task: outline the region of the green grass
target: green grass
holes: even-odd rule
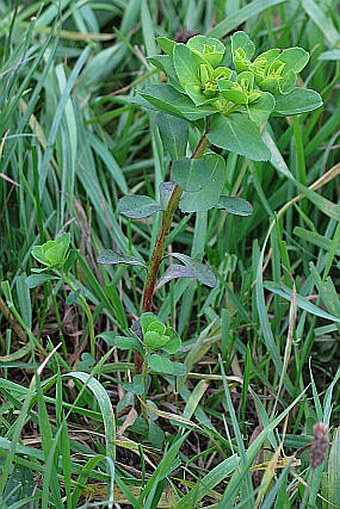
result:
[[[336,1],[220,0],[149,1],[104,1],[19,2],[16,10],[9,1],[0,0],[0,153],[1,157],[0,180],[0,509],[27,507],[76,509],[88,507],[185,508],[205,507],[238,508],[340,508],[339,359],[340,304],[338,296],[340,252],[339,161],[340,104],[338,95],[340,23]],[[145,57],[157,52],[153,35],[174,36],[176,31],[185,28],[227,39],[241,24],[260,49],[300,45],[312,53],[300,81],[321,93],[324,107],[294,119],[272,119],[263,136],[273,152],[272,162],[253,163],[231,154],[227,159],[225,194],[242,196],[253,204],[254,214],[245,218],[231,216],[220,210],[185,217],[178,214],[169,238],[173,250],[206,260],[217,276],[218,284],[212,291],[186,278],[162,287],[154,303],[160,318],[176,327],[184,343],[176,359],[186,364],[189,375],[175,379],[154,376],[147,402],[151,418],[148,429],[141,416],[140,401],[123,389],[133,373],[132,353],[112,348],[98,335],[109,330],[124,335],[140,312],[145,272],[139,267],[99,267],[96,256],[107,247],[148,261],[161,219],[133,222],[117,215],[117,200],[127,192],[157,196],[159,184],[169,178],[168,161],[152,112],[147,113],[130,102],[136,89],[159,79]],[[26,280],[35,264],[30,254],[33,247],[63,231],[70,231],[77,254],[68,287],[55,280],[31,289]],[[329,458],[313,473],[308,462],[310,440],[314,423],[323,421],[329,428],[331,444]],[[84,300],[92,313],[96,337],[95,360],[90,354],[90,326]],[[189,134],[192,148],[197,143],[197,132]]]

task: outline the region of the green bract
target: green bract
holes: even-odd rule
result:
[[[253,55],[253,46],[248,50],[250,41],[247,35],[243,32],[238,32],[232,36],[232,54],[236,72],[249,71],[254,75],[255,82],[261,90],[267,91],[275,95],[286,94],[292,91],[295,87],[297,75],[307,64],[309,59],[309,54],[303,49],[299,47],[295,47],[282,50],[275,48],[260,54],[252,63],[251,59]]]
[[[216,68],[220,63],[223,57],[225,50],[224,44],[219,40],[214,38],[200,35],[190,38],[186,45],[193,51],[198,54],[202,56],[207,63]]]
[[[159,349],[162,349],[168,353],[172,354],[178,351],[181,345],[181,340],[177,332],[173,328],[162,323],[156,316],[151,313],[144,313],[140,319],[142,330],[144,344],[146,347],[149,353],[153,352]]]
[[[41,245],[35,246],[32,250],[32,256],[43,265],[47,268],[54,269],[60,269],[64,264],[66,260],[70,243],[71,238],[68,233],[64,233],[55,240],[50,240]]]
[[[260,134],[260,126],[266,122],[271,114],[281,115],[284,110],[297,114],[317,108],[323,103],[317,92],[300,89],[298,108],[291,107],[291,95],[296,89],[297,74],[306,66],[309,56],[304,49],[297,47],[282,50],[277,48],[271,49],[259,55],[254,59],[255,46],[246,33],[240,30],[231,36],[230,42],[232,59],[234,70],[223,64],[226,46],[219,40],[208,36],[198,35],[190,38],[186,44],[176,42],[164,37],[157,38],[157,42],[166,55],[158,55],[150,57],[150,61],[167,75],[168,83],[155,85],[140,91],[142,97],[153,105],[169,114],[194,122],[202,121],[210,130],[209,141],[225,149],[255,160],[264,160],[270,157],[270,152],[264,146]],[[240,137],[246,125],[246,130],[242,140],[236,139]],[[225,127],[224,132],[216,131]],[[231,135],[232,141],[225,139]]]

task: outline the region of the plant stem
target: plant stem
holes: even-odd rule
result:
[[[178,207],[183,190],[180,186],[176,184],[173,190],[166,208],[163,214],[161,227],[151,258],[148,270],[145,284],[143,297],[142,312],[147,312],[151,310],[152,306],[152,300],[155,286],[160,264],[162,259],[166,244],[167,239],[174,215]],[[199,142],[191,157],[191,159],[201,158],[204,154],[205,150],[209,143],[208,139],[206,138],[207,130],[201,137]],[[141,354],[136,351],[135,354],[135,374],[140,374],[143,369],[143,360]]]
[[[82,304],[86,315],[88,320],[89,327],[90,345],[90,352],[93,358],[95,359],[95,338],[94,325],[92,313],[89,305],[85,298],[80,294],[78,297]],[[63,275],[63,278],[65,282],[70,288],[75,293],[77,289],[70,279],[67,276]]]
[[[0,311],[8,322],[10,326],[15,332],[21,340],[25,341],[27,336],[25,331],[21,326],[16,320],[6,303],[5,303],[1,297],[0,298]]]
[[[173,217],[177,209],[183,190],[180,186],[176,184],[171,195],[166,209],[163,215],[161,228],[153,251],[148,271],[144,290],[142,310],[144,312],[151,311],[152,299],[157,276],[164,251],[168,234],[172,223]],[[206,148],[209,143],[205,133],[201,138],[196,148],[191,157],[191,159],[196,159],[202,157]]]
[[[152,306],[152,298],[160,264],[162,260],[168,234],[172,223],[173,217],[177,209],[183,191],[181,187],[176,184],[170,197],[166,210],[163,215],[161,228],[156,242],[149,266],[144,290],[142,310],[145,312],[150,311]]]
[[[148,414],[146,406],[147,383],[147,372],[148,366],[146,360],[145,358],[142,364],[142,372],[141,374],[144,391],[142,395],[142,400],[143,404],[141,405],[143,417],[146,424],[148,425],[149,423]],[[136,351],[136,354],[137,352],[140,356],[140,353]]]

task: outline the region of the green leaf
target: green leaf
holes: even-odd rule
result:
[[[162,210],[166,210],[169,200],[175,187],[175,183],[173,182],[162,182],[159,186],[159,197],[160,205]]]
[[[224,209],[231,214],[235,215],[244,216],[250,216],[253,212],[253,208],[251,204],[247,201],[241,198],[225,196],[221,196],[215,208]]]
[[[177,352],[180,349],[181,345],[181,339],[178,333],[171,327],[167,327],[166,331],[166,335],[167,335],[169,339],[167,343],[162,347],[164,351],[165,351],[169,354],[173,354]]]
[[[340,36],[332,21],[331,9],[328,16],[326,15],[324,10],[322,9],[323,3],[318,4],[313,0],[301,0],[301,4],[304,9],[308,15],[322,32],[327,42],[330,47],[334,47],[338,43]],[[336,3],[333,4],[336,6]]]
[[[161,37],[156,37],[156,41],[160,48],[168,55],[172,57],[174,48],[177,43],[173,40],[170,39],[166,37],[163,37],[159,36]]]
[[[58,237],[54,240],[50,240],[41,245],[34,246],[31,253],[34,258],[42,264],[50,268],[61,268],[65,262],[67,256],[67,252],[70,244],[71,238],[69,233],[63,233]]]
[[[307,64],[309,59],[309,53],[300,47],[293,47],[283,50],[279,57],[280,61],[285,63],[284,71],[286,72],[291,70],[295,73],[299,73]]]
[[[284,73],[282,77],[283,78],[278,81],[279,86],[279,90],[280,94],[287,94],[293,91],[295,87],[296,83],[296,75],[293,70],[288,70],[290,71]]]
[[[178,77],[179,81],[183,88],[187,85],[194,85],[192,84],[200,85],[200,79],[199,75],[200,65],[205,63],[204,59],[201,56],[194,52],[187,46],[179,42],[174,48],[173,57],[175,70]]]
[[[340,316],[340,302],[338,293],[335,285],[330,277],[323,281],[317,269],[314,264],[310,261],[310,272],[313,279],[315,283],[320,297],[323,303],[323,307],[327,309],[333,316]],[[340,332],[340,326],[338,323],[338,329]],[[340,234],[340,228],[339,231]]]
[[[118,212],[124,216],[129,218],[136,219],[140,219],[148,217],[154,214],[161,209],[159,203],[151,198],[145,195],[127,195],[119,200],[118,205]]]
[[[179,206],[182,211],[187,212],[192,212],[205,211],[211,209],[217,202],[223,188],[226,172],[224,159],[220,156],[216,154],[210,154],[203,157],[204,161],[211,170],[210,176],[204,188],[197,192],[186,192],[182,195]]]
[[[79,303],[80,302],[79,297],[81,295],[81,291],[82,290],[78,289],[69,294],[65,302],[67,306],[71,306],[76,303]]]
[[[32,326],[32,305],[31,296],[27,282],[27,277],[25,272],[22,272],[17,278],[16,283],[16,287],[17,295],[19,306],[21,316],[25,323],[27,327],[31,330]]]
[[[218,81],[218,87],[221,94],[224,98],[235,103],[239,105],[245,105],[248,101],[248,97],[246,92],[242,90],[240,86],[235,82],[228,80],[222,79]]]
[[[130,383],[126,383],[122,384],[124,390],[125,390],[134,394],[138,395],[142,395],[144,392],[144,387],[142,377],[142,375],[135,375],[132,382]]]
[[[27,277],[26,279],[26,283],[28,287],[28,288],[32,289],[46,282],[61,279],[56,276],[44,273],[40,273],[42,274],[33,274]]]
[[[81,372],[71,372],[62,376],[69,378],[75,378],[81,381],[84,385],[87,388],[92,392],[98,404],[102,414],[105,431],[106,453],[107,456],[115,461],[115,436],[116,432],[115,425],[115,418],[111,401],[109,394],[105,389],[102,384],[91,375]]]
[[[148,331],[153,331],[158,333],[159,334],[165,334],[166,332],[166,325],[157,319],[154,321],[149,323],[148,327],[147,328]]]
[[[141,345],[137,339],[133,337],[129,337],[117,335],[117,333],[113,331],[108,331],[100,334],[99,333],[97,337],[102,339],[111,347],[115,346],[119,349],[124,350],[137,350],[142,351]]]
[[[161,427],[155,422],[151,419],[151,415],[154,415],[150,413],[149,425],[148,436],[148,441],[149,441],[153,448],[160,449],[160,450],[163,448],[165,439],[165,434]],[[150,405],[150,401],[148,404]]]
[[[168,152],[172,160],[176,160],[185,156],[189,130],[188,129],[188,123],[183,120],[167,114],[163,112],[158,112],[155,119],[158,126],[163,144],[165,148]]]
[[[231,51],[234,58],[235,51],[241,48],[243,51],[247,59],[250,60],[253,56],[255,52],[255,44],[251,40],[248,35],[248,34],[243,31],[236,31],[231,37]]]
[[[187,372],[187,368],[185,364],[183,363],[177,362],[173,362],[173,366],[174,370],[173,375],[176,376],[186,376]]]
[[[196,279],[203,284],[207,286],[212,288],[216,286],[217,281],[216,277],[208,265],[206,265],[186,255],[179,253],[172,253],[172,257],[177,259],[182,262],[185,266],[189,268]]]
[[[159,322],[159,321],[156,316],[152,313],[150,312],[146,312],[148,313],[143,313],[140,318],[140,322],[142,329],[143,334],[145,334],[149,328],[153,323],[155,323]]]
[[[222,38],[248,20],[254,17],[263,12],[263,11],[286,1],[287,0],[255,0],[249,3],[248,3],[241,8],[237,8],[231,15],[227,16],[219,23],[209,30],[208,34],[215,37]]]
[[[185,95],[179,92],[172,86],[168,84],[157,84],[150,86],[139,92],[142,97],[158,108],[172,115],[194,121],[216,113],[209,104],[207,105],[198,107]]]
[[[220,63],[223,57],[225,51],[225,47],[223,43],[219,40],[215,38],[207,36],[201,35],[196,35],[188,40],[187,45],[190,49],[195,50],[213,67],[217,67]]]
[[[336,61],[340,60],[340,49],[335,49],[328,51],[324,52],[319,56],[318,60],[325,61]]]
[[[332,315],[322,309],[309,301],[304,297],[298,294],[297,299],[297,306],[311,314],[327,320],[333,321],[340,324],[340,316],[338,317]],[[292,297],[292,292],[290,288],[283,284],[273,283],[275,282],[266,281],[263,286],[275,294],[280,296],[286,300],[291,301]]]
[[[165,284],[174,279],[185,277],[195,278],[195,276],[189,268],[180,264],[170,264],[166,271],[164,273],[160,278],[157,283],[155,290],[157,290],[163,286]]]
[[[200,190],[205,186],[214,168],[203,158],[198,159],[184,158],[180,160],[174,161],[172,167],[172,180],[185,190],[188,191],[196,192]]]
[[[162,335],[155,331],[150,330],[145,333],[143,338],[145,346],[147,347],[149,351],[154,351],[163,347],[169,342],[169,338],[167,335],[163,334]]]
[[[273,71],[273,66],[281,65],[277,61],[275,65],[274,63],[278,58],[280,54],[280,48],[273,48],[260,54],[249,67],[254,74],[255,81],[262,89],[262,82],[269,79],[268,74],[269,71]],[[278,93],[278,83],[276,77],[272,77],[271,81],[268,82],[269,85],[271,82],[274,89],[276,85]],[[282,71],[283,72],[285,64],[281,63]],[[277,77],[277,72],[275,73]]]
[[[79,363],[77,365],[77,369],[81,370],[82,371],[91,371],[91,369],[96,363],[95,359],[93,357],[90,353],[84,352],[85,353],[81,354],[81,359]]]
[[[172,57],[165,55],[156,55],[150,56],[147,60],[151,62],[155,66],[166,74],[171,85],[177,90],[182,93],[184,91],[178,79],[174,66]]]
[[[239,113],[234,113],[227,117],[220,115],[214,116],[211,123],[211,129],[207,137],[211,143],[219,147],[244,156],[257,161],[261,161],[270,159],[270,151],[262,140],[259,128],[249,119],[247,115]]]
[[[98,264],[109,265],[124,264],[128,265],[141,266],[147,268],[145,263],[135,257],[121,254],[113,251],[113,250],[108,249],[100,253],[97,259]]]
[[[116,337],[114,343],[117,348],[121,350],[138,350],[142,353],[142,348],[140,344],[137,339],[133,337],[117,336]]]
[[[340,492],[339,488],[340,484],[340,471],[339,467],[340,463],[340,428],[338,427],[334,430],[334,434],[328,462],[328,475],[327,479],[328,499],[331,504],[334,504],[334,507],[340,507]]]
[[[296,226],[293,231],[293,234],[297,236],[305,241],[317,246],[324,250],[329,252],[334,249],[334,247],[332,239],[322,235],[316,232],[302,228],[303,227]],[[340,257],[340,245],[335,245],[335,254]]]
[[[310,89],[300,88],[294,88],[289,94],[277,96],[276,101],[275,114],[285,116],[289,116],[299,114],[306,112],[312,111],[322,106],[323,102],[321,96],[315,91]]]
[[[166,357],[162,355],[158,354],[153,354],[147,357],[147,359],[148,365],[151,370],[157,373],[159,373],[170,374],[170,375],[174,374],[174,366],[172,361]]]
[[[94,150],[102,160],[105,165],[110,173],[113,179],[117,184],[122,193],[127,193],[128,189],[124,174],[122,170],[108,147],[98,137],[91,133],[89,133],[89,140]]]
[[[266,92],[262,92],[259,98],[247,105],[247,109],[249,116],[249,118],[259,126],[265,123],[268,119],[271,113],[274,109],[276,104],[274,97],[270,93]]]
[[[176,509],[186,509],[196,507],[199,501],[207,495],[211,494],[212,490],[218,485],[227,477],[231,475],[237,467],[239,463],[239,458],[237,454],[234,454],[219,463],[206,474],[204,478],[204,482],[196,482],[193,486],[179,501],[176,505]]]
[[[144,343],[150,352],[161,348],[169,353],[174,353],[181,347],[181,341],[177,332],[170,326],[166,327],[156,316],[151,313],[145,313],[140,317],[140,322],[142,329]]]
[[[205,95],[202,91],[201,85],[194,84],[194,85],[189,84],[185,86],[185,91],[186,93],[195,104],[197,106],[201,106],[209,104],[213,104],[216,99],[217,91],[213,92],[213,96],[212,97],[208,96]]]

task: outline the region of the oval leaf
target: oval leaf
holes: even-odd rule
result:
[[[220,115],[214,116],[211,123],[211,130],[207,137],[211,143],[219,147],[244,156],[249,159],[258,161],[262,161],[270,159],[270,152],[262,139],[259,128],[256,124],[249,120],[248,116],[240,113],[234,113],[227,117]]]
[[[205,186],[199,192],[185,192],[182,197],[179,205],[181,210],[185,212],[195,212],[208,210],[215,206],[222,191],[225,178],[225,162],[223,158],[216,154],[211,154],[204,157],[204,161],[210,169],[210,176]]]
[[[170,198],[175,187],[175,183],[173,182],[164,182],[159,185],[160,203],[161,209],[164,210],[167,208],[167,205]]]
[[[118,205],[118,209],[119,213],[129,218],[136,219],[140,219],[148,217],[154,214],[161,209],[159,203],[147,196],[143,195],[127,195],[119,200]]]
[[[208,62],[215,68],[219,65],[223,57],[225,51],[225,47],[223,43],[219,40],[215,38],[203,35],[197,35],[190,38],[187,43],[187,47],[197,52]]]
[[[172,85],[179,92],[183,93],[183,88],[180,84],[177,77],[173,63],[172,57],[165,55],[156,55],[147,58],[148,62],[149,61],[159,69],[163,71],[166,75],[168,79],[168,83]]]
[[[196,192],[202,189],[208,181],[213,169],[212,165],[209,165],[207,160],[202,158],[198,159],[184,158],[180,160],[174,161],[172,167],[172,179],[185,190],[188,191]]]
[[[294,88],[289,94],[277,96],[276,101],[275,113],[284,116],[289,116],[299,114],[306,112],[312,111],[322,106],[323,102],[321,96],[315,91],[310,89],[298,88]]]
[[[155,292],[165,284],[174,279],[176,279],[182,277],[188,277],[195,278],[195,276],[193,272],[188,267],[178,264],[171,264],[159,280],[155,288]]]
[[[123,384],[122,385],[124,390],[125,390],[134,394],[138,395],[142,395],[144,392],[144,387],[142,377],[141,375],[135,375],[132,382],[127,382]]]
[[[186,376],[187,372],[187,369],[185,364],[178,362],[173,362],[174,373],[174,376]]]
[[[181,43],[175,46],[173,54],[174,62],[174,66],[178,77],[181,84],[184,89],[187,84],[194,85],[192,84],[200,85],[199,73],[201,64],[204,64],[204,60],[198,53],[194,53],[189,47]]]
[[[33,274],[27,277],[26,279],[26,283],[29,289],[33,289],[40,285],[45,283],[46,282],[60,279],[56,276],[55,276],[48,274],[40,273],[42,274]]]
[[[163,350],[170,354],[174,354],[175,353],[180,349],[181,345],[181,339],[179,335],[173,328],[169,327],[166,332],[170,335],[170,340],[163,346]]]
[[[199,107],[194,104],[187,96],[179,92],[172,86],[168,84],[156,84],[150,86],[139,92],[142,96],[145,99],[158,108],[174,116],[187,119],[191,121],[194,121],[216,113],[210,105],[206,105]],[[137,103],[139,101],[131,101]]]
[[[236,50],[243,49],[246,59],[251,59],[255,52],[255,46],[247,34],[243,31],[236,31],[231,37],[231,47],[232,55],[235,55]]]
[[[179,253],[172,253],[172,256],[180,261],[188,268],[189,268],[193,275],[193,277],[203,284],[207,286],[212,288],[216,286],[217,281],[216,277],[210,268],[210,267],[186,255]]]
[[[254,102],[247,105],[247,109],[250,119],[254,122],[259,126],[267,121],[271,113],[275,108],[275,100],[273,96],[268,92],[262,92],[260,97]]]
[[[172,160],[176,160],[181,158],[185,155],[188,138],[188,125],[187,121],[175,117],[162,112],[158,112],[155,118],[159,129],[162,141]]]
[[[117,335],[117,333],[113,331],[108,331],[100,334],[96,337],[103,339],[110,347],[114,346],[122,350],[138,350],[142,352],[141,344],[136,338]]]
[[[166,343],[170,341],[169,337],[165,335],[161,335],[154,331],[148,331],[144,336],[144,343],[146,347],[147,347],[149,351],[154,351],[163,347],[167,344]]]
[[[280,61],[285,62],[285,72],[291,70],[295,73],[299,73],[307,64],[309,59],[309,53],[300,47],[292,47],[283,50],[279,57]]]
[[[173,55],[173,51],[176,44],[176,41],[170,39],[166,37],[164,37],[158,36],[160,37],[156,37],[156,41],[160,48],[168,55],[172,57]]]
[[[235,215],[244,216],[250,216],[253,212],[253,208],[251,204],[247,201],[243,199],[235,197],[221,196],[216,206],[216,208],[225,210],[231,214]]]
[[[152,371],[157,372],[155,373],[173,374],[175,369],[171,360],[161,355],[157,354],[153,354],[149,356],[148,355],[147,362],[148,360],[148,365]]]
[[[121,254],[113,251],[114,250],[106,249],[98,256],[97,261],[99,264],[110,265],[122,264],[146,267],[145,263],[134,257],[126,255]]]

